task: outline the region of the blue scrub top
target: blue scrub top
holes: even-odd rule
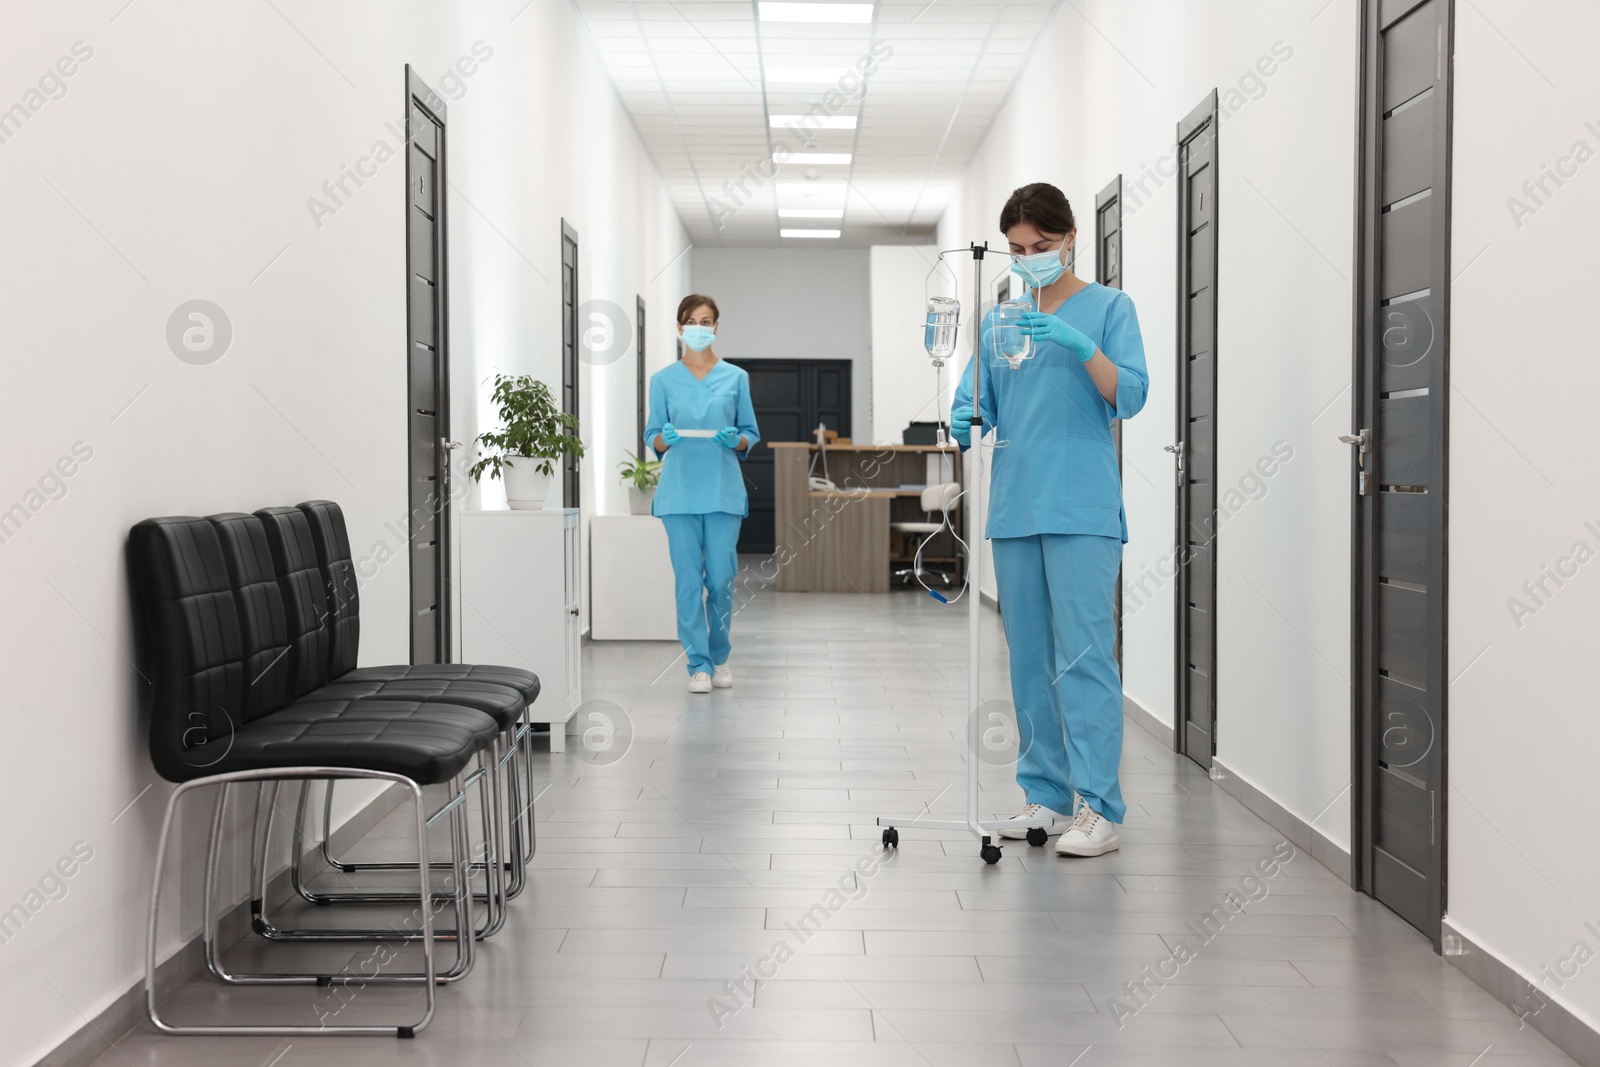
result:
[[[1111,434],[1112,418],[1129,419],[1143,408],[1149,387],[1143,345],[1132,300],[1119,290],[1092,283],[1066,300],[1055,313],[1091,339],[1119,368],[1115,407],[1105,401],[1077,356],[1052,342],[1035,341],[1035,355],[1014,372],[988,341],[994,312],[986,316],[980,337],[981,365],[980,393],[982,417],[1008,445],[992,451],[992,478],[986,534],[993,539],[1041,534],[1090,534],[1128,539],[1117,455]],[[953,407],[971,406],[971,360],[959,381]]]
[[[702,382],[680,361],[652,375],[649,386],[649,410],[644,442],[648,448],[669,421],[678,429],[718,430],[734,425],[748,442],[745,451],[732,450],[708,438],[686,438],[667,450],[651,510],[654,515],[726,513],[747,516],[748,499],[740,464],[759,439],[747,372],[719,359]]]

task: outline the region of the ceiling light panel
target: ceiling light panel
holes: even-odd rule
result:
[[[774,153],[773,158],[774,162],[790,166],[809,166],[813,165],[824,166],[847,165],[852,161],[852,153],[795,152],[785,153]]]
[[[778,0],[762,0],[758,4],[759,18],[764,23],[868,24],[872,21],[874,5],[870,3],[788,2]]]

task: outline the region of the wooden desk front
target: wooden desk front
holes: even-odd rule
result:
[[[809,470],[816,447],[807,442],[769,442],[775,454],[775,557],[778,567],[776,587],[779,591],[797,591],[881,593],[889,591],[891,503],[898,498],[920,497],[921,490],[900,490],[899,485],[927,482],[926,456],[932,452],[951,455],[952,480],[959,480],[959,452],[954,447],[850,444],[827,447],[828,476],[838,488],[830,492],[809,489]]]

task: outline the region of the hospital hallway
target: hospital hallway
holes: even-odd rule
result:
[[[737,686],[702,697],[682,692],[680,658],[662,643],[589,645],[585,667],[599,682],[578,714],[584,727],[613,734],[587,752],[537,760],[539,853],[504,934],[483,943],[475,973],[442,993],[438,1017],[416,1044],[359,1046],[340,1038],[235,1038],[229,1062],[340,1065],[407,1063],[557,1067],[916,1067],[1167,1067],[1444,1067],[1461,1064],[1549,1067],[1574,1062],[1434,953],[1426,940],[1380,905],[1356,892],[1130,719],[1121,778],[1129,806],[1120,852],[1074,860],[1013,840],[993,867],[976,862],[971,834],[904,827],[899,849],[881,853],[878,814],[959,814],[965,805],[966,606],[944,607],[916,590],[874,596],[776,594],[747,557],[734,627]],[[217,1041],[132,1034],[96,1061],[97,1067],[215,1064]],[[982,816],[1008,815],[1022,803],[1009,766],[984,764]],[[983,631],[985,699],[1004,701],[1006,656],[998,624]],[[228,999],[198,982],[178,1005],[225,1009]],[[759,970],[772,975],[742,997],[729,989]],[[1195,950],[1185,962],[1173,961],[1180,940]],[[316,996],[286,989],[283,1004]],[[827,897],[842,885],[854,900]]]
[[[1599,464],[1595,462],[1600,195],[1600,1],[1532,0],[22,0],[0,4],[0,354],[9,405],[0,425],[0,1047],[0,1067],[1600,1067]]]

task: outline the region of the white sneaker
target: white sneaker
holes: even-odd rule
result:
[[[691,675],[688,684],[688,692],[702,694],[710,692],[713,684],[711,676],[702,670]]]
[[[1072,820],[1068,817],[1038,804],[1028,804],[1012,818],[1034,818],[1040,816],[1048,817],[1049,821],[1043,827],[1047,835],[1061,834]],[[1002,828],[999,832],[1000,837],[1014,839],[1025,839],[1029,830],[1026,827]]]
[[[715,667],[711,682],[714,687],[726,689],[732,687],[733,683],[731,668],[727,663]]]
[[[1080,802],[1080,806],[1071,824],[1061,836],[1056,844],[1056,853],[1060,856],[1094,857],[1119,849],[1117,826],[1096,812],[1086,803]]]

